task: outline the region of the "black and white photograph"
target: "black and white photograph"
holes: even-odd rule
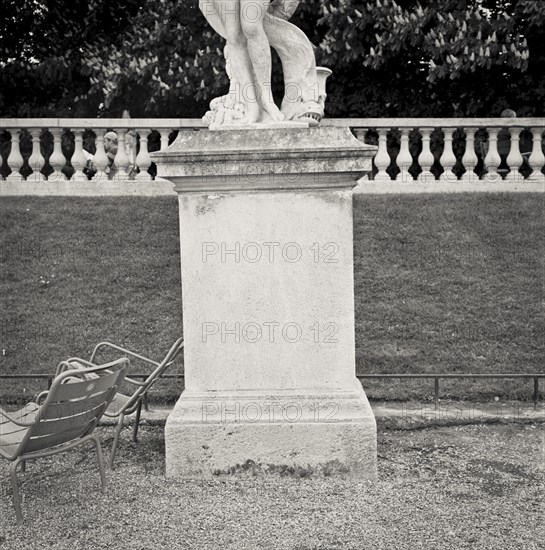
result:
[[[0,0],[0,550],[158,550],[541,550],[545,544],[545,0]]]

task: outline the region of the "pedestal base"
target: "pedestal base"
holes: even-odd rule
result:
[[[168,478],[187,479],[203,479],[222,474],[235,474],[255,470],[265,473],[299,472],[305,475],[346,475],[360,479],[376,479],[377,471],[376,436],[376,423],[367,398],[359,382],[355,380],[354,388],[350,391],[275,391],[273,395],[263,392],[184,392],[167,421],[165,429],[166,451],[166,474]]]

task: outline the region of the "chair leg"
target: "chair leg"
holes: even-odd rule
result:
[[[140,399],[138,403],[138,405],[136,413],[135,424],[134,423],[132,438],[133,442],[137,442],[137,436],[139,425],[141,413],[142,403],[142,399]]]
[[[116,428],[114,438],[109,464],[111,469],[114,469],[114,461],[117,449],[119,439],[121,430],[123,425],[124,414],[120,414]]]
[[[21,460],[21,472],[24,473],[26,472],[26,462],[25,460]]]
[[[21,508],[21,501],[19,491],[16,470],[22,459],[18,458],[11,464],[10,469],[10,475],[12,487],[13,495],[13,500],[16,516],[17,524],[22,526],[23,518]]]
[[[103,456],[102,450],[100,442],[96,436],[91,436],[91,440],[93,441],[96,451],[99,470],[100,475],[102,492],[106,491],[106,477],[104,465]]]

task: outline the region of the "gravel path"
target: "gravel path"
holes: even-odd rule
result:
[[[92,457],[81,451],[29,465],[23,479],[25,526],[15,526],[6,460],[0,463],[0,549],[162,549],[287,549],[294,550],[387,549],[535,549],[544,548],[542,526],[544,522],[544,432],[541,424],[498,424],[379,431],[379,482],[356,482],[346,479],[299,479],[291,477],[220,477],[209,482],[195,481],[173,482],[163,477],[164,459],[163,432],[160,426],[143,427],[139,445],[128,444],[129,431],[124,432],[116,471],[108,473],[109,489],[102,499]],[[112,442],[112,428],[102,427],[98,431],[108,450]],[[81,468],[89,468],[88,474],[81,474]]]

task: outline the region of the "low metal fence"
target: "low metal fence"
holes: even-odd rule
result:
[[[533,379],[533,396],[534,410],[537,409],[539,398],[539,378],[545,378],[545,374],[436,374],[367,374],[365,375],[357,374],[358,380],[369,379],[434,379],[434,396],[435,408],[438,408],[440,385],[440,379],[519,379]]]
[[[539,379],[545,378],[545,373],[539,374],[450,374],[442,374],[433,373],[429,374],[355,374],[359,380],[374,379],[434,379],[434,396],[435,408],[438,408],[440,388],[440,380],[444,379],[529,379],[533,380],[533,398],[534,410],[536,410],[539,402]],[[54,375],[48,374],[5,374],[0,376],[0,380],[7,379],[46,379],[49,388],[54,378]],[[165,374],[161,378],[172,379],[184,379],[184,374]],[[131,374],[131,378],[140,378],[145,379],[149,374]],[[148,402],[146,393],[144,403],[145,410],[149,410]]]

